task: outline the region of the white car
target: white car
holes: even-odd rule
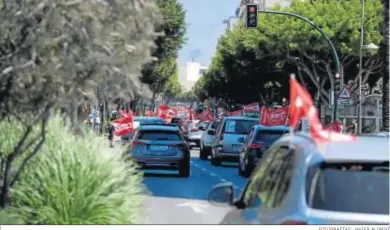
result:
[[[208,156],[212,155],[211,154],[211,147],[212,141],[214,137],[213,132],[214,134],[217,128],[220,123],[219,121],[214,121],[216,122],[209,122],[206,127],[202,135],[200,143],[200,154],[199,158],[202,160],[207,160]]]
[[[192,121],[194,122],[189,123],[188,128],[187,142],[190,146],[190,148],[193,147],[200,147],[200,140],[202,136],[204,130],[207,124],[207,122],[201,122],[198,120]]]

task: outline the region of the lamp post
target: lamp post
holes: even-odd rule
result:
[[[357,134],[361,134],[362,132],[362,99],[363,99],[362,94],[363,78],[362,80],[363,62],[363,50],[378,50],[379,48],[378,46],[372,43],[368,44],[369,45],[364,45],[364,30],[365,10],[365,0],[361,0],[361,18],[360,37],[359,58],[359,96],[358,113],[357,130]]]

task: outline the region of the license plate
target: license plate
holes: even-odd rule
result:
[[[150,145],[150,150],[153,151],[166,151],[168,150],[168,146],[158,145],[152,145],[151,147]]]

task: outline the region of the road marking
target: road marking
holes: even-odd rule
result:
[[[210,206],[208,205],[197,202],[185,202],[183,203],[178,204],[175,206],[182,207],[188,207],[192,209],[195,213],[204,213],[203,208],[206,208]]]
[[[190,163],[193,164],[193,161],[191,159]]]
[[[199,167],[199,165],[195,163],[194,165],[195,167]]]
[[[227,182],[227,180],[221,178],[220,181],[225,182]]]
[[[210,173],[211,176],[215,176],[217,177],[219,176],[214,173]]]
[[[201,168],[202,171],[208,171],[204,168]]]

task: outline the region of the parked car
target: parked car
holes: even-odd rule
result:
[[[257,125],[252,128],[250,133],[245,140],[243,147],[240,152],[238,170],[239,175],[245,177],[249,177],[253,170],[256,165],[262,157],[263,153],[277,140],[285,134],[289,132],[289,126],[267,126]]]
[[[158,117],[147,117],[137,116],[133,118],[133,128],[134,130],[138,128],[140,125],[149,124],[165,124],[165,122],[162,118]],[[128,143],[131,139],[133,135],[133,133],[129,133],[131,134],[121,136],[121,139],[123,144]]]
[[[208,156],[212,155],[211,154],[211,146],[215,132],[218,127],[218,125],[221,123],[218,121],[214,121],[216,122],[209,122],[206,127],[201,137],[200,146],[200,156],[199,156],[201,160],[207,160]]]
[[[202,135],[204,131],[206,126],[207,126],[208,122],[202,122],[198,120],[195,120],[188,124],[188,136],[187,141],[190,146],[190,148],[195,147],[200,147],[200,140]]]
[[[249,133],[253,126],[259,123],[259,120],[256,118],[242,117],[224,117],[221,123],[216,131],[215,136],[213,139],[210,163],[215,166],[219,166],[223,161],[227,160],[232,161],[230,160],[238,161],[239,157],[239,153],[242,147],[245,138]],[[211,131],[210,134],[214,134]]]
[[[142,169],[151,169],[178,170],[181,177],[190,177],[190,151],[178,127],[166,124],[161,124],[159,125],[143,125],[137,128],[131,143],[129,153],[132,159],[139,164]]]
[[[277,140],[265,154],[248,181],[243,191],[237,200],[233,200],[234,193],[232,184],[220,184],[213,188],[209,194],[209,202],[230,205],[231,209],[224,218],[220,224],[281,224],[294,225],[317,224],[323,225],[330,224],[389,224],[389,138],[377,136],[360,136],[356,142],[332,142],[317,144],[307,135],[303,133],[297,133],[292,136],[286,135]]]

